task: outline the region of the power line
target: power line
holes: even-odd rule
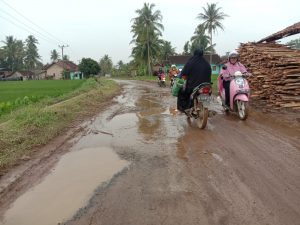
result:
[[[21,29],[22,29],[30,33],[31,33],[33,32],[23,27],[18,24],[17,24],[9,19],[6,18],[1,15],[0,14],[0,18],[1,18],[20,28]],[[57,43],[50,41],[40,36],[40,38],[52,44],[56,45]]]
[[[46,40],[47,38],[48,42],[51,42],[57,44],[57,41],[51,38],[50,40],[50,38],[46,36],[42,33],[35,29],[29,26],[23,22],[21,21],[17,18],[7,12],[2,9],[0,9],[0,11],[4,12],[6,14],[11,17],[16,21],[18,22],[24,26],[28,29],[33,30],[30,32],[34,31],[34,32],[39,34],[45,38],[44,40]],[[3,18],[12,23],[12,21],[2,16],[2,18]],[[15,23],[12,24],[16,25]]]
[[[66,43],[62,41],[47,31],[38,25],[28,18],[26,17],[21,13],[6,2],[3,0],[1,0],[3,3],[13,10],[18,14],[28,21],[35,26],[42,30],[46,33],[51,36],[59,42],[62,43]]]

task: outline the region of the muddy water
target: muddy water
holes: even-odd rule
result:
[[[103,147],[97,148],[88,148],[70,152],[63,156],[57,165],[49,175],[38,185],[30,190],[19,198],[7,212],[4,219],[3,225],[10,225],[55,224],[72,216],[80,207],[84,206],[96,187],[103,182],[108,180],[117,172],[124,168],[128,162],[119,159],[117,155],[111,149]]]

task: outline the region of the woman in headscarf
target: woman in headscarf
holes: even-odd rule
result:
[[[191,108],[192,104],[190,98],[191,92],[192,94],[193,89],[202,83],[207,82],[211,83],[211,67],[209,63],[204,59],[203,55],[203,51],[202,49],[198,49],[196,50],[195,50],[194,54],[188,61],[185,65],[181,73],[184,78],[185,75],[186,79],[186,85],[179,92],[177,102],[177,109],[182,112],[183,112],[188,109]]]

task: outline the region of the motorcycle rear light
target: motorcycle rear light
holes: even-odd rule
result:
[[[205,94],[209,94],[210,92],[210,87],[205,87],[203,88],[202,89],[202,93]]]

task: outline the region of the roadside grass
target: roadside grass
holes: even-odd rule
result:
[[[52,139],[65,131],[74,124],[84,120],[87,116],[91,116],[100,111],[100,108],[103,103],[112,98],[119,90],[119,86],[114,81],[106,79],[98,79],[97,81],[93,79],[89,79],[80,87],[72,92],[56,97],[49,97],[35,103],[33,103],[17,109],[8,114],[3,116],[0,121],[0,170],[11,166],[17,163],[23,156],[30,156],[33,151],[37,149],[37,147],[45,144]]]

